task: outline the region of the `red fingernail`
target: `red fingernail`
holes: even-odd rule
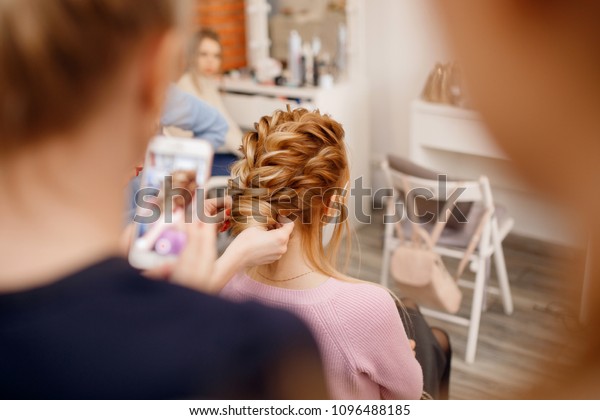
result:
[[[225,222],[224,223],[220,229],[220,232],[225,232],[229,227],[229,222],[227,221]]]
[[[229,216],[231,215],[231,209],[226,209],[225,212],[226,215]]]

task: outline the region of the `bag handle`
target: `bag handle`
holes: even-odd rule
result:
[[[434,244],[431,240],[431,238],[427,231],[417,224],[412,223],[412,227],[411,242],[418,243],[419,239],[425,243],[430,249],[433,248]],[[410,189],[410,185],[407,177],[402,174],[401,177],[402,182],[404,191],[405,203],[407,207],[407,211],[410,213],[411,209],[408,208],[413,204],[409,203],[408,196]],[[400,225],[401,224],[401,220],[396,223],[396,231],[399,237],[404,241],[404,235]]]
[[[436,224],[431,234],[431,238],[433,245],[437,244],[442,232],[446,225],[452,213],[452,209],[453,203],[448,200],[447,199],[440,213],[440,216],[443,216],[443,219],[436,222]],[[452,192],[450,195],[451,196],[462,186],[459,183],[456,188]]]
[[[489,219],[492,214],[492,208],[486,208],[486,209],[480,220],[476,229],[472,236],[464,255],[459,264],[457,271],[455,275],[455,280],[458,280],[464,271],[468,262],[476,247],[481,237],[484,228]]]
[[[411,242],[416,243],[420,240],[427,245],[428,249],[432,249],[434,245],[432,244],[431,239],[429,235],[426,230],[417,225],[413,225],[413,229],[411,238]],[[401,227],[400,221],[394,223],[394,227],[396,231],[398,237],[402,243],[406,241],[404,233]],[[390,199],[388,206],[391,206],[392,202]]]
[[[443,216],[442,218],[437,220],[434,228],[430,234],[423,228],[416,223],[412,223],[413,230],[412,241],[419,237],[424,240],[429,247],[432,248],[436,245],[449,219],[452,210],[451,207],[454,203],[447,200],[442,209],[439,216]],[[407,208],[410,212],[409,206],[413,205],[412,201],[408,200],[408,194],[410,190],[410,186],[408,178],[406,175],[402,174],[401,176]],[[451,192],[450,197],[462,186],[459,182],[455,189]]]
[[[394,222],[394,226],[396,233],[397,237],[401,240],[402,243],[406,241],[404,233],[401,227],[402,218],[396,222]],[[387,214],[391,216],[391,215],[395,214],[395,209],[396,201],[393,197],[387,201]],[[414,230],[410,241],[414,241],[416,238]]]
[[[401,227],[401,220],[394,222],[394,226],[396,233],[397,237],[402,241],[400,242],[404,242],[406,241],[404,233]],[[394,199],[393,198],[388,200],[387,205],[387,214],[390,215],[394,214],[394,207],[396,203]],[[414,230],[410,241],[414,241],[416,238],[416,233]]]

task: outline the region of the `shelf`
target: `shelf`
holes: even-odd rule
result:
[[[481,117],[477,111],[444,104],[442,104],[429,102],[419,99],[413,101],[412,105],[413,111],[425,113],[431,115],[437,115],[447,117],[465,119],[481,121]]]
[[[221,90],[225,92],[267,96],[274,97],[295,98],[310,101],[314,99],[322,90],[322,88],[310,87],[291,87],[271,85],[261,85],[250,79],[240,79],[225,77],[222,81],[220,85]]]

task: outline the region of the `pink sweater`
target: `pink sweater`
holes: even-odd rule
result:
[[[422,371],[412,352],[399,315],[393,300],[386,290],[373,285],[349,283],[331,278],[316,288],[305,290],[292,290],[270,286],[256,281],[244,274],[238,274],[222,289],[221,296],[237,301],[255,300],[268,305],[289,310],[304,320],[311,330],[320,348],[330,395],[335,399],[420,399],[423,384]]]

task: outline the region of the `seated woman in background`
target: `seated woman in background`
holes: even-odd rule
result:
[[[195,34],[190,45],[188,61],[188,70],[180,79],[178,83],[179,88],[205,101],[216,108],[225,118],[229,126],[225,140],[225,146],[217,151],[213,165],[215,170],[212,175],[229,175],[228,166],[238,158],[243,134],[240,128],[227,111],[220,94],[218,80],[221,73],[222,55],[222,46],[218,34],[210,29],[202,29]]]
[[[305,321],[316,337],[323,359],[330,394],[337,399],[420,399],[423,388],[422,370],[414,356],[393,298],[388,290],[377,285],[347,277],[336,269],[336,258],[344,230],[347,226],[347,210],[342,200],[344,187],[350,179],[343,127],[328,116],[302,109],[287,110],[262,118],[256,126],[257,131],[245,134],[242,146],[243,158],[232,166],[232,230],[235,235],[255,225],[269,229],[277,226],[278,217],[285,216],[294,220],[295,226],[286,254],[276,263],[260,266],[234,276],[221,292],[222,296],[238,301],[255,300],[293,312]],[[334,231],[326,251],[323,246],[323,229],[332,219],[336,219]]]

